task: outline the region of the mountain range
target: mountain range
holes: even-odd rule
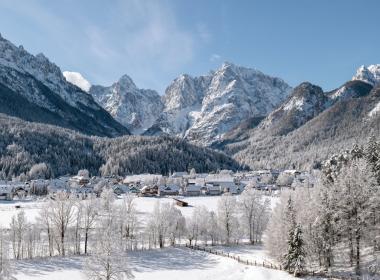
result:
[[[78,87],[66,81],[59,67],[50,61],[42,54],[32,55],[25,50],[22,46],[17,47],[0,35],[0,112],[26,120],[52,124],[80,131],[89,134],[103,136],[117,136],[129,134],[128,129],[113,119],[111,115],[104,109],[87,93]]]
[[[0,36],[0,112],[12,116],[28,121],[50,124],[67,128],[89,135],[114,137],[132,134],[142,135],[142,140],[154,136],[176,137],[199,146],[209,147],[222,151],[240,162],[253,168],[307,168],[318,167],[321,161],[339,149],[345,149],[356,143],[362,143],[370,134],[379,135],[380,101],[380,65],[361,66],[350,81],[331,91],[325,92],[319,86],[304,82],[293,88],[281,79],[263,73],[258,70],[235,65],[226,62],[220,68],[198,77],[194,77],[184,74],[173,80],[161,97],[155,90],[139,89],[128,75],[124,75],[110,86],[92,85],[78,72],[63,72],[42,54],[30,55],[22,46],[18,47]]]

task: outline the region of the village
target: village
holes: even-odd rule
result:
[[[314,187],[317,176],[316,171],[310,172],[294,170],[261,170],[235,173],[229,170],[222,170],[216,173],[196,173],[194,169],[189,172],[174,172],[167,176],[159,174],[147,174],[129,175],[124,177],[118,176],[111,176],[103,177],[93,176],[92,178],[87,170],[80,170],[77,175],[71,176],[68,175],[53,179],[39,179],[26,182],[12,181],[0,181],[0,199],[9,201],[15,198],[20,199],[30,196],[53,196],[58,192],[66,192],[77,196],[83,198],[90,194],[94,194],[99,195],[105,188],[112,189],[116,195],[120,195],[129,193],[145,197],[184,196],[217,196],[227,193],[233,195],[239,194],[246,188],[251,188],[269,193],[272,195],[279,193],[283,188],[292,189],[303,187],[308,188]]]

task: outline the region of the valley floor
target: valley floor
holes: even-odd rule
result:
[[[238,263],[234,260],[199,251],[196,251],[185,248],[168,248],[134,252],[129,253],[128,260],[128,265],[132,271],[135,280],[158,280],[162,279],[169,280],[173,279],[190,280],[246,280],[250,279],[259,280],[286,280],[297,279],[283,271],[273,270],[265,268],[248,266]],[[73,279],[84,280],[86,277],[82,270],[85,257],[78,257],[62,258],[58,258],[22,261],[17,262],[15,268],[18,273],[14,276],[18,280],[62,280]]]
[[[22,208],[25,212],[28,222],[35,222],[36,219],[39,213],[44,207],[48,200],[48,198],[41,198],[37,200],[26,199],[28,200],[0,201],[0,226],[7,228],[11,222],[12,217],[20,211]],[[198,197],[180,197],[180,199],[189,203],[189,207],[177,207],[185,217],[191,217],[194,209],[198,206],[205,206],[208,210],[217,211],[217,203],[220,197],[221,196],[200,196]],[[145,220],[148,214],[152,212],[157,201],[161,203],[176,203],[171,197],[136,197],[134,203],[141,219]],[[278,197],[268,197],[271,200],[272,208],[278,200]],[[115,203],[121,203],[123,199],[119,198]],[[17,205],[21,208],[16,208]]]

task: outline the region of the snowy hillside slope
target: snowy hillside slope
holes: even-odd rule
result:
[[[113,119],[102,107],[97,104],[91,96],[66,80],[58,66],[48,60],[42,53],[35,56],[27,52],[22,46],[17,47],[7,40],[0,36],[0,80],[1,112],[28,120],[54,124],[73,129],[89,134],[107,136],[115,136],[129,133],[127,129]]]

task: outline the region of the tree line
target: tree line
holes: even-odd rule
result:
[[[362,147],[356,146],[352,149],[341,154],[335,155],[325,162],[322,169],[322,176],[316,187],[312,189],[300,189],[283,195],[280,202],[275,209],[269,224],[264,244],[273,257],[283,263],[285,268],[297,275],[307,268],[329,271],[335,271],[347,265],[355,274],[370,273],[380,273],[380,269],[374,261],[380,249],[380,143],[371,138],[368,144]]]

